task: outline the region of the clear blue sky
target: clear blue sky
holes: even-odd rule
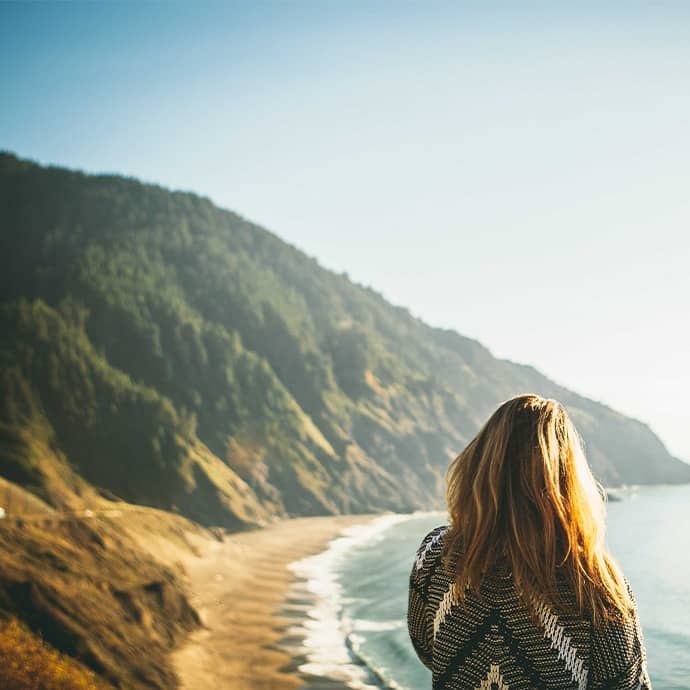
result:
[[[674,453],[690,460],[690,331],[688,313],[690,298],[690,3],[368,3],[323,1],[318,3],[0,4],[0,146],[29,158],[94,171],[118,172],[203,194],[276,232],[326,265],[376,289],[429,322],[478,338],[497,355],[534,365],[563,384],[648,422]]]

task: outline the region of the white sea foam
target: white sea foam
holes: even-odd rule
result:
[[[375,669],[365,666],[368,660],[359,651],[360,638],[355,631],[393,629],[399,626],[399,622],[352,621],[342,616],[343,597],[336,573],[336,566],[352,547],[384,538],[384,531],[399,522],[423,516],[426,512],[419,511],[408,514],[386,513],[365,524],[344,528],[338,537],[332,540],[323,552],[294,562],[287,567],[304,582],[293,585],[293,594],[306,591],[315,599],[298,631],[304,638],[302,644],[307,661],[299,666],[299,670],[312,675],[337,679],[355,690],[379,690],[380,686],[372,683],[372,673]],[[399,688],[396,684],[388,683],[389,688]],[[297,632],[293,626],[290,632]]]

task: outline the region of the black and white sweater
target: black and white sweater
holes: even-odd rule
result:
[[[417,551],[409,578],[408,629],[412,643],[420,659],[432,672],[432,690],[651,690],[646,664],[646,652],[637,610],[630,622],[593,627],[586,619],[564,614],[557,615],[543,602],[533,601],[539,624],[535,623],[524,601],[517,595],[509,570],[499,569],[481,585],[481,599],[468,594],[465,605],[459,605],[452,576],[445,571],[441,562],[441,547],[450,526],[441,524],[426,534]]]

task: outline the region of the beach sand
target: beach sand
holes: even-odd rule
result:
[[[188,556],[184,561],[192,603],[200,613],[204,627],[191,635],[187,642],[173,654],[172,659],[182,690],[202,690],[213,688],[228,690],[291,690],[303,686],[304,681],[297,669],[301,658],[292,655],[280,645],[288,627],[295,624],[294,616],[280,615],[290,584],[295,582],[295,576],[287,567],[291,562],[319,552],[346,527],[368,523],[379,514],[297,518],[279,521],[266,527],[246,532],[227,534],[222,542],[191,535],[199,556]],[[324,681],[322,687],[334,689],[339,685]]]

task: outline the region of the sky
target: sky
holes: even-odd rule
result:
[[[324,0],[320,2],[171,3],[0,3],[0,148],[30,159],[96,172],[115,172],[198,193],[262,225],[332,269],[373,288],[427,322],[478,339],[498,356],[533,365],[559,383],[648,423],[673,453],[690,461],[690,330],[688,312],[690,297],[690,3],[557,3],[367,2]]]

